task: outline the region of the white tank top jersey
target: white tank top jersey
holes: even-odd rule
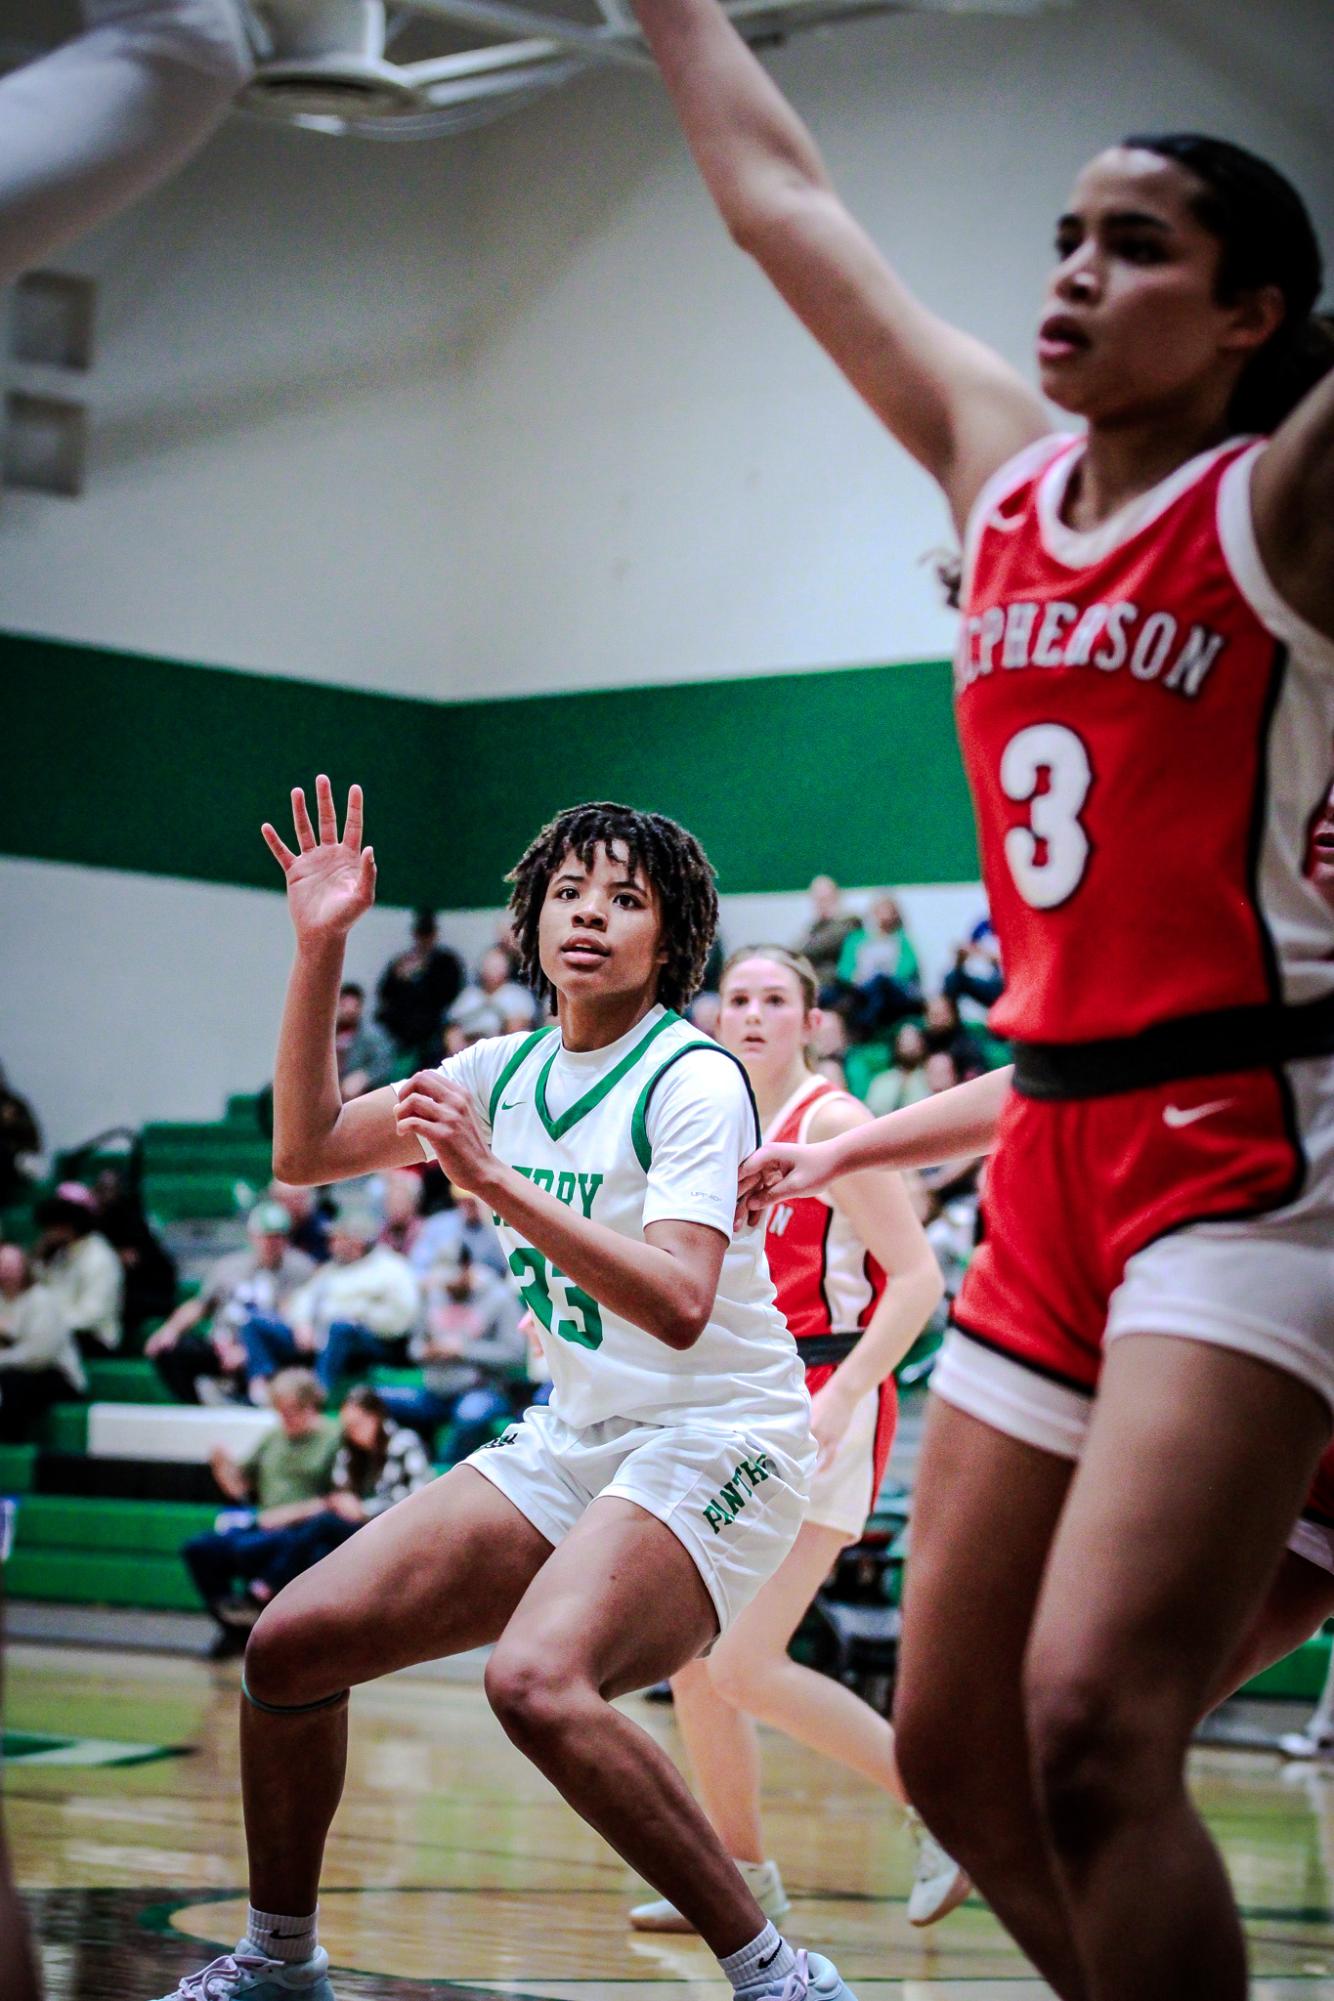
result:
[[[595,1301],[500,1217],[496,1220],[519,1290],[535,1317],[553,1382],[552,1409],[579,1430],[613,1418],[668,1424],[808,1423],[809,1405],[795,1342],[777,1308],[760,1228],[732,1232],[739,1165],[760,1141],[750,1085],[736,1060],[674,1013],[657,1005],[617,1042],[591,1053],[566,1050],[557,1027],[482,1041],[440,1064],[441,1073],[468,1091],[495,1156],[576,1211],[638,1242],[653,1221],[689,1221],[715,1228],[728,1239],[710,1321],[692,1349],[678,1352]]]

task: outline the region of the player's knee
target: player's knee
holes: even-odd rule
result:
[[[346,1685],[346,1678],[339,1680],[331,1650],[321,1645],[314,1631],[311,1618],[279,1596],[267,1606],[252,1630],[246,1647],[244,1671],[246,1688],[260,1703],[278,1708],[316,1702]]]
[[[522,1748],[532,1749],[557,1737],[566,1726],[584,1691],[577,1677],[561,1658],[519,1645],[506,1646],[503,1640],[493,1653],[484,1673],[485,1692],[491,1707],[510,1739]]]
[[[1127,1677],[1074,1668],[1032,1672],[1026,1677],[1025,1696],[1033,1770],[1039,1806],[1058,1854],[1071,1865],[1097,1852],[1130,1815],[1157,1812],[1166,1793],[1179,1783],[1184,1748],[1176,1750],[1171,1733],[1142,1689],[1127,1685]]]
[[[715,1649],[708,1662],[710,1681],[714,1692],[724,1701],[741,1710],[750,1710],[762,1702],[766,1684],[776,1665],[765,1656],[737,1647],[733,1647],[725,1641]]]

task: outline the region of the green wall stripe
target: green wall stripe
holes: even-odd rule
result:
[[[0,853],[239,885],[276,888],[276,872],[257,831],[265,817],[286,832],[288,787],[326,768],[341,792],[354,777],[364,783],[384,902],[466,908],[500,903],[505,873],[539,825],[557,809],[591,796],[619,798],[681,818],[706,844],[726,893],[794,890],[823,868],[852,883],[973,880],[978,875],[971,811],[953,732],[948,664],[940,661],[503,699],[440,703],[178,663],[0,632],[6,779],[0,791]]]

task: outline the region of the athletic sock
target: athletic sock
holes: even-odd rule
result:
[[[269,1958],[289,1963],[301,1962],[311,1957],[315,1951],[318,1909],[306,1916],[288,1916],[261,1911],[249,1906],[246,1934],[248,1942]]]
[[[718,1961],[740,2001],[755,2001],[777,1989],[795,1965],[795,1954],[771,1921],[764,1928],[750,1944]]]

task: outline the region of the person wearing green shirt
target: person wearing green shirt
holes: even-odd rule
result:
[[[270,1402],[279,1423],[241,1463],[219,1446],[209,1460],[216,1482],[233,1507],[220,1514],[213,1531],[187,1540],[180,1553],[204,1602],[220,1627],[211,1650],[214,1659],[243,1650],[245,1635],[224,1617],[237,1584],[254,1576],[268,1552],[272,1532],[322,1510],[332,1483],[333,1464],[341,1441],[338,1426],[323,1415],[324,1393],[312,1371],[290,1368],[272,1378]]]
[[[862,927],[850,934],[843,944],[838,963],[836,987],[845,1002],[849,1032],[863,1040],[908,1014],[919,1012],[922,1004],[919,962],[895,898],[886,892],[873,899]]]

